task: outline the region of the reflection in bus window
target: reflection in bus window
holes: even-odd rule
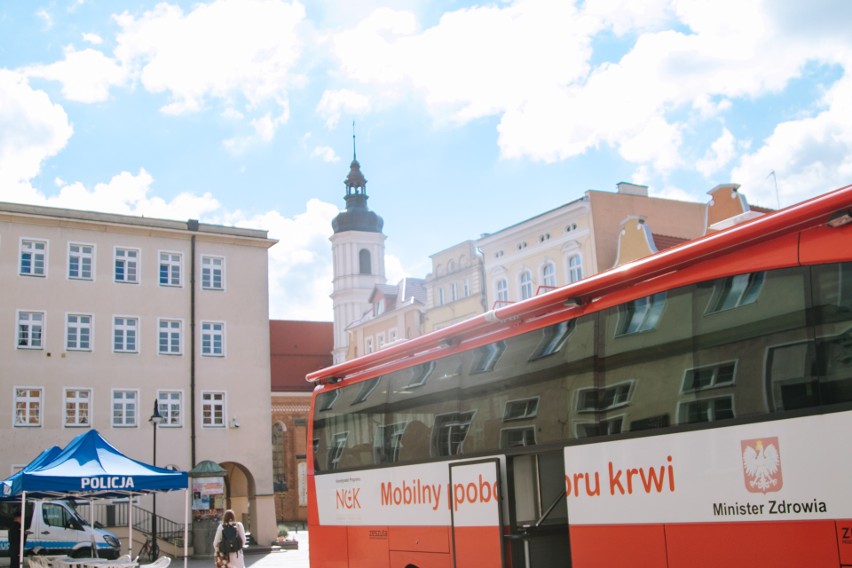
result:
[[[632,301],[430,361],[318,394],[314,426],[316,471],[389,463],[405,463],[452,455],[470,455],[538,444],[569,443],[575,439],[730,420],[812,408],[818,413],[823,405],[852,402],[852,265],[848,263],[808,267],[798,267],[711,280],[647,296],[645,303]],[[655,318],[654,333],[617,333],[632,312],[630,329],[642,330]],[[751,301],[750,310],[729,309],[707,312],[707,306],[745,305]],[[666,309],[655,311],[650,304],[664,295]]]
[[[463,446],[471,425],[475,412],[461,412],[436,416],[433,431],[433,445],[435,449],[435,455],[442,456],[460,455],[464,453]]]
[[[716,296],[708,312],[718,312],[728,310],[756,302],[763,286],[765,273],[763,272],[754,272],[756,273],[742,274],[723,279],[718,288]]]
[[[666,303],[666,293],[659,293],[653,295],[635,300],[624,304],[620,309],[620,320],[617,332],[617,335],[624,335],[654,330],[657,326]]]

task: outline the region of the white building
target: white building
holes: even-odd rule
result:
[[[0,471],[9,476],[47,447],[66,444],[85,429],[94,428],[123,453],[140,460],[187,471],[204,459],[216,462],[228,472],[229,506],[243,519],[259,542],[271,542],[277,534],[274,511],[270,432],[271,415],[268,298],[268,249],[274,244],[265,231],[79,211],[0,203],[0,390],[6,402],[0,405],[0,434],[5,434]],[[181,524],[184,519],[184,495],[160,495],[157,513]],[[156,403],[164,419],[157,432],[157,449],[153,450],[153,430],[148,421]]]

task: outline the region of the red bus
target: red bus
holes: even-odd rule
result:
[[[308,494],[311,566],[321,567],[513,567],[751,568],[755,566],[829,568],[852,565],[852,453],[846,439],[852,425],[852,185],[537,296],[309,375],[314,386],[309,429]]]

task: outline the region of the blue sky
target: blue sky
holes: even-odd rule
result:
[[[706,192],[719,183],[738,182],[752,205],[786,206],[852,182],[852,38],[846,28],[852,20],[852,3],[845,0],[778,1],[772,0],[522,0],[481,3],[457,0],[287,0],[219,0],[200,2],[0,1],[0,200],[261,228],[280,242],[270,250],[270,316],[277,319],[331,320],[331,220],[343,206],[344,181],[352,156],[352,123],[357,133],[357,156],[366,177],[370,207],[385,219],[388,282],[407,276],[425,277],[430,268],[429,255],[462,241],[500,229],[577,198],[588,189],[612,191],[620,180],[648,185],[653,196],[705,202]]]

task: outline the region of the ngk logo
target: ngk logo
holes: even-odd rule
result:
[[[351,489],[338,489],[336,492],[336,509],[352,510],[361,508],[359,497],[360,488],[355,488]]]

